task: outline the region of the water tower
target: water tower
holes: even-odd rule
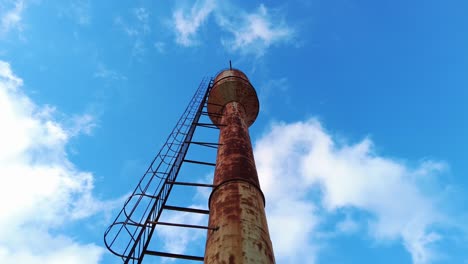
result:
[[[274,256],[265,214],[265,198],[261,190],[255,165],[251,142],[248,129],[254,122],[259,112],[259,102],[256,92],[246,75],[240,70],[229,68],[218,73],[215,78],[204,79],[164,145],[140,180],[115,220],[105,232],[104,239],[107,248],[122,259],[123,263],[142,263],[145,258],[152,256],[175,258],[188,260],[201,261],[208,264],[275,263]],[[171,226],[179,228],[207,229],[205,253],[198,256],[159,251],[151,248],[155,230],[159,226]],[[204,187],[212,189],[207,203],[208,209],[191,208],[168,205],[167,201],[174,186]],[[214,174],[213,183],[208,184],[177,181],[181,167],[188,163],[204,166],[214,166]],[[207,225],[199,225],[161,221],[161,215],[166,210],[209,215]],[[192,144],[209,148],[217,148],[216,163],[185,158]],[[199,127],[219,129],[219,141],[194,141],[194,135]],[[211,122],[200,122],[202,116],[208,116]]]

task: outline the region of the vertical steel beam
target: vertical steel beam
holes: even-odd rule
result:
[[[214,180],[215,187],[210,195],[209,204],[210,209],[209,226],[219,228],[208,232],[205,254],[205,264],[220,264],[275,263],[273,251],[268,229],[264,208],[265,204],[264,197],[259,184],[248,128],[256,119],[259,107],[257,95],[246,76],[241,71],[232,69],[221,72],[217,77],[208,99],[208,111],[214,124],[220,124],[220,136]]]

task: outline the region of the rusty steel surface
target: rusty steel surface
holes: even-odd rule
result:
[[[220,229],[208,231],[208,236],[204,259],[205,263],[214,264],[220,264],[275,263],[272,246],[269,235],[265,213],[263,207],[263,200],[257,189],[251,186],[251,184],[241,181],[234,181],[227,184],[222,185],[211,195],[210,220],[209,226],[216,225]]]
[[[234,70],[227,70],[222,72],[215,78],[213,87],[211,90],[208,101],[208,112],[211,113],[210,118],[214,124],[219,124],[224,107],[228,102],[235,101],[240,103],[245,110],[246,115],[244,116],[244,120],[248,126],[252,125],[258,115],[259,109],[259,104],[257,95],[255,89],[253,88],[245,74],[238,70],[232,69]]]
[[[222,109],[212,108],[212,120],[220,125],[220,135],[214,181],[215,187],[210,195],[209,204],[210,209],[209,226],[218,228],[208,231],[204,261],[208,264],[275,263],[271,240],[270,239],[264,207],[265,206],[264,197],[259,184],[248,128],[254,122],[258,112],[258,101],[256,94],[245,75],[237,70],[227,70],[218,75],[208,101]]]

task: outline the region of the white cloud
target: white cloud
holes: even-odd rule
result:
[[[327,133],[316,119],[306,121],[288,124],[279,123],[272,125],[271,129],[255,143],[255,158],[262,189],[266,197],[268,223],[277,264],[315,263],[320,251],[333,239],[338,239],[344,235],[368,236],[379,245],[385,246],[387,241],[398,242],[411,254],[414,264],[429,263],[439,256],[433,247],[436,242],[445,239],[437,227],[454,227],[446,221],[444,214],[437,209],[441,202],[438,198],[439,194],[432,188],[424,189],[427,178],[434,178],[448,167],[444,162],[426,160],[412,167],[400,160],[380,156],[375,153],[372,142],[368,138],[356,143],[346,144]],[[167,251],[184,253],[195,243],[199,246],[202,233],[194,234],[176,228],[161,228],[156,230]],[[181,222],[205,225],[207,220],[192,214],[168,214],[166,218],[168,222]],[[198,191],[194,199],[206,200],[208,193]],[[357,214],[349,212],[364,212]]]
[[[70,3],[70,8],[66,11],[70,17],[74,19],[76,23],[80,24],[78,25],[86,26],[91,24],[91,4],[89,0],[75,0]]]
[[[283,193],[280,199],[273,199],[265,192],[267,207],[268,226],[273,244],[273,249],[277,263],[314,263],[319,246],[309,242],[312,236],[312,232],[320,222],[315,212],[315,205],[300,197],[296,197],[294,193]],[[263,172],[259,170],[259,173]]]
[[[145,34],[149,33],[151,30],[151,29],[149,25],[149,13],[145,8],[141,7],[139,8],[135,8],[133,11],[134,14],[137,19],[141,24],[142,32]]]
[[[409,166],[403,161],[381,156],[375,153],[373,143],[367,138],[359,142],[348,144],[336,139],[325,130],[317,120],[313,119],[289,124],[279,123],[272,125],[271,129],[255,143],[255,158],[262,189],[266,197],[267,218],[277,264],[315,263],[321,251],[333,239],[346,235],[370,236],[377,245],[386,245],[388,241],[399,243],[409,252],[415,264],[429,263],[439,256],[433,245],[444,239],[439,227],[454,227],[437,207],[441,205],[440,194],[432,188],[425,188],[428,178],[434,178],[448,167],[446,163],[426,159],[415,166]],[[164,227],[156,229],[159,237],[163,241],[164,249],[170,252],[186,253],[190,246],[204,244],[202,233],[192,233],[178,228]],[[192,214],[166,214],[165,221],[205,225],[207,220]],[[206,201],[208,193],[199,190],[194,199]]]
[[[81,133],[89,133],[92,126],[91,118],[87,116],[77,116],[78,120],[72,121],[75,127],[69,128],[53,119],[54,109],[48,106],[42,107],[37,105],[21,91],[22,80],[14,75],[8,63],[0,61],[0,118],[2,125],[0,132],[0,219],[0,263],[98,263],[103,253],[103,249],[95,244],[82,244],[72,238],[60,233],[59,228],[85,218],[113,207],[114,203],[97,200],[92,194],[94,177],[91,173],[80,171],[67,157],[66,147],[72,136]]]
[[[89,26],[92,21],[92,8],[90,0],[69,0],[67,1],[61,1],[59,6],[58,15],[60,17],[68,19],[81,26]]]
[[[94,73],[94,77],[99,78],[107,79],[112,80],[118,80],[116,81],[123,80],[127,80],[127,77],[115,71],[110,69],[105,65],[101,63],[98,63],[96,72]]]
[[[165,252],[174,253],[187,253],[187,250],[196,243],[200,243],[201,238],[206,235],[206,230],[198,229],[167,226],[159,226],[155,229],[157,234],[162,241],[163,248]],[[163,222],[206,226],[208,221],[206,215],[182,212],[170,212],[172,211],[162,214],[160,221]],[[195,206],[193,205],[189,208],[203,208],[203,206]]]
[[[183,46],[192,46],[198,43],[196,42],[195,36],[200,27],[205,21],[213,10],[215,9],[216,5],[215,1],[211,0],[197,0],[188,12],[184,8],[176,9],[173,14],[173,22],[175,27],[176,39],[177,43]]]
[[[103,253],[103,249],[93,244],[78,244],[68,237],[60,236],[51,236],[49,232],[45,231],[40,231],[35,228],[28,228],[20,230],[23,232],[9,234],[10,238],[20,235],[18,239],[8,241],[9,246],[0,245],[0,259],[2,263],[9,264],[25,263],[30,264],[56,264],[63,263],[70,264],[93,263],[99,263]],[[26,238],[25,234],[33,238]]]
[[[437,193],[426,193],[418,183],[420,179],[437,175],[446,164],[434,161],[423,162],[413,169],[401,161],[377,155],[374,151],[372,143],[368,138],[354,144],[338,144],[334,138],[325,131],[317,120],[288,124],[280,123],[272,126],[271,130],[255,144],[255,156],[262,187],[267,199],[267,215],[275,251],[279,263],[299,263],[293,259],[307,259],[311,253],[304,252],[302,247],[296,247],[298,243],[319,251],[317,240],[321,231],[319,224],[326,216],[344,208],[352,208],[372,214],[371,219],[341,219],[336,228],[344,232],[358,231],[358,226],[366,226],[369,235],[376,241],[401,241],[412,257],[414,263],[429,263],[435,253],[430,246],[442,237],[432,229],[435,225],[443,224],[443,216],[437,208]],[[286,244],[285,238],[295,242]],[[319,201],[310,200],[319,195]],[[284,229],[285,223],[296,223],[287,225]],[[298,208],[291,211],[287,208]]]
[[[259,57],[263,56],[268,48],[275,44],[288,41],[292,38],[294,31],[284,23],[281,19],[271,16],[266,7],[262,3],[254,13],[241,13],[238,17],[233,17],[231,14],[227,16],[221,12],[218,16],[218,24],[225,30],[231,33],[234,37],[222,40],[223,45],[229,50],[239,52],[242,54],[251,54]]]
[[[270,110],[272,107],[272,99],[274,98],[275,100],[280,99],[280,100],[275,102],[277,105],[282,103],[281,107],[291,107],[291,97],[289,92],[290,84],[288,79],[283,77],[284,78],[271,79],[264,83],[259,86],[258,95],[260,98],[258,99],[262,102],[262,106],[260,111],[265,114],[269,114]]]
[[[6,34],[12,30],[21,30],[22,26],[21,27],[22,14],[26,6],[25,5],[24,1],[20,0],[16,1],[14,1],[11,8],[10,9],[6,8],[4,10],[0,10],[0,35],[2,35]],[[3,9],[3,5],[2,8]]]
[[[129,26],[126,23],[123,19],[122,17],[118,16],[114,19],[114,24],[120,27],[128,36],[133,37],[139,35],[140,33],[137,29]]]
[[[164,42],[162,42],[158,41],[154,43],[154,46],[156,50],[160,53],[164,53],[165,51],[165,46],[166,46]]]
[[[176,42],[184,47],[193,46],[200,43],[196,36],[200,28],[212,13],[215,15],[217,24],[222,31],[228,32],[231,36],[227,38],[221,38],[221,42],[226,49],[233,52],[238,52],[244,55],[254,55],[257,57],[262,57],[270,46],[291,40],[294,34],[294,30],[285,24],[281,17],[273,16],[268,10],[265,5],[261,4],[256,11],[249,13],[228,3],[230,2],[216,3],[211,0],[198,0],[190,9],[186,8],[179,8],[174,11],[173,16],[173,23],[176,36]]]
[[[151,29],[149,22],[150,13],[143,7],[138,8],[133,8],[131,11],[134,20],[136,20],[136,23],[130,23],[133,25],[129,25],[121,16],[117,16],[114,20],[114,24],[118,26],[130,37],[141,37],[150,33]]]
[[[145,38],[150,35],[151,31],[150,22],[150,14],[147,9],[141,7],[137,8],[133,8],[131,11],[133,18],[136,22],[129,24],[123,18],[119,16],[114,19],[114,24],[120,28],[129,36],[132,41],[131,56],[140,59],[144,55],[146,51],[145,42]]]
[[[346,215],[345,219],[344,219],[336,224],[336,228],[338,232],[343,233],[347,233],[349,234],[358,231],[359,227],[359,223],[358,223],[348,215]]]
[[[77,135],[81,133],[83,133],[87,135],[91,135],[91,133],[96,126],[96,121],[94,117],[90,114],[86,114],[82,115],[78,115],[73,118],[74,128],[73,126],[71,131],[71,135]]]
[[[131,53],[132,57],[140,58],[145,54],[146,50],[144,43],[141,39],[136,39],[133,44]]]

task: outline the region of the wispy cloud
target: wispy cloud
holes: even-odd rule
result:
[[[94,74],[94,77],[99,78],[101,78],[111,80],[127,80],[127,78],[126,76],[108,68],[107,66],[101,63],[98,63],[97,68],[97,69]]]
[[[68,133],[73,136],[80,135],[80,134],[91,135],[92,132],[95,128],[97,126],[96,121],[94,116],[90,114],[83,114],[79,115],[75,115],[71,120],[72,125],[67,130]]]
[[[23,12],[26,6],[23,0],[19,0],[15,1],[12,1],[10,5],[4,8],[3,5],[0,11],[0,36],[4,35],[8,33],[13,30],[22,30],[22,24],[21,24]]]
[[[78,24],[83,25],[87,25],[91,24],[91,13],[90,15],[91,9],[91,5],[90,0],[81,0],[77,1],[73,1],[71,4],[71,11],[73,16]]]
[[[414,263],[429,263],[437,253],[433,249],[434,242],[439,241],[444,237],[433,227],[450,225],[446,220],[443,213],[437,207],[441,202],[437,192],[425,190],[418,182],[422,174],[424,178],[436,176],[446,167],[445,163],[436,161],[424,162],[411,168],[402,161],[381,156],[375,153],[372,142],[368,139],[352,144],[337,143],[333,136],[327,133],[316,119],[288,124],[282,123],[274,124],[269,132],[257,141],[255,147],[255,156],[262,187],[267,199],[267,215],[275,251],[279,263],[299,263],[301,259],[310,257],[309,249],[318,252],[320,243],[317,233],[324,232],[319,225],[328,216],[346,208],[353,208],[371,215],[371,217],[351,218],[347,215],[336,224],[336,230],[345,233],[356,232],[366,227],[367,233],[376,241],[401,241],[412,257]],[[310,199],[319,195],[318,201]],[[297,208],[292,211],[287,208]],[[297,247],[298,242],[303,246]]]
[[[93,118],[87,115],[79,116],[70,122],[74,126],[68,127],[54,119],[54,108],[49,106],[42,107],[37,105],[21,91],[22,80],[14,74],[8,63],[0,61],[0,119],[5,127],[0,132],[0,192],[0,237],[5,238],[0,241],[0,263],[98,263],[104,251],[100,246],[93,244],[79,243],[75,239],[60,232],[60,228],[93,215],[104,212],[115,206],[115,202],[96,199],[93,194],[94,177],[91,173],[79,170],[68,158],[66,148],[71,138],[81,133],[90,133],[93,126]]]
[[[359,227],[359,223],[355,220],[350,217],[348,213],[345,218],[336,224],[336,230],[340,233],[347,233],[349,234],[358,231]]]
[[[259,57],[263,56],[269,47],[276,44],[290,41],[294,34],[294,30],[285,24],[282,18],[272,17],[265,5],[261,4],[255,12],[249,13],[242,13],[235,17],[231,15],[227,16],[223,13],[219,13],[218,18],[218,22],[221,27],[232,34],[232,37],[228,38],[223,38],[222,42],[226,49],[243,54],[253,55]]]
[[[285,43],[291,40],[294,35],[294,30],[286,24],[283,18],[278,15],[272,15],[265,5],[261,4],[254,12],[247,12],[226,2],[222,3],[216,3],[210,0],[198,0],[194,5],[189,8],[177,8],[173,13],[172,19],[176,36],[176,42],[184,47],[194,46],[203,42],[197,36],[200,29],[212,13],[216,17],[215,21],[221,30],[228,33],[230,37],[221,37],[221,42],[226,49],[233,52],[238,52],[244,55],[253,55],[257,57],[262,57],[271,46],[281,43]]]
[[[258,92],[258,96],[260,97],[260,101],[262,102],[262,106],[260,110],[261,111],[268,114],[271,107],[271,101],[273,97],[276,99],[281,99],[278,103],[282,103],[285,105],[291,105],[291,99],[288,91],[290,87],[290,84],[288,79],[284,77],[276,79],[271,79],[260,85]]]
[[[141,7],[139,8],[135,8],[133,11],[134,14],[137,19],[141,24],[140,26],[141,26],[142,33],[146,34],[150,32],[151,30],[149,23],[149,14],[147,10],[145,8]]]
[[[122,30],[132,41],[131,56],[138,58],[145,54],[146,50],[145,43],[144,39],[151,33],[150,18],[150,14],[146,8],[140,7],[131,9],[132,19],[137,22],[133,23],[128,23],[125,19],[120,16],[116,17],[113,23]]]
[[[90,0],[75,0],[71,1],[66,1],[62,3],[63,5],[59,11],[59,16],[67,18],[71,20],[75,23],[81,26],[87,26],[91,24],[92,20],[91,11],[92,6]]]
[[[192,46],[197,44],[196,35],[200,27],[206,20],[212,11],[215,9],[216,5],[215,1],[211,0],[197,0],[191,8],[187,10],[186,8],[179,8],[174,11],[173,16],[173,21],[175,29],[176,37],[176,42],[183,46]]]
[[[154,44],[155,49],[160,53],[164,53],[165,51],[165,43],[160,41],[156,42]]]

